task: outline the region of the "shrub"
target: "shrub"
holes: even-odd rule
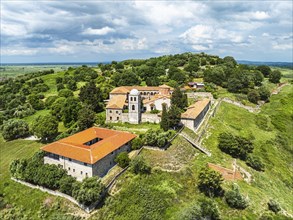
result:
[[[2,134],[4,139],[7,140],[11,140],[28,136],[29,134],[29,127],[27,122],[22,120],[17,120],[11,119],[3,123],[3,129]]]
[[[252,143],[249,139],[242,137],[239,136],[235,136],[229,133],[221,133],[218,138],[219,142],[218,147],[224,152],[231,155],[232,157],[239,158],[245,160],[248,154],[248,153],[252,153],[253,149],[254,148]]]
[[[128,166],[130,161],[129,157],[128,156],[127,152],[122,152],[120,153],[119,153],[115,159],[115,161],[120,167],[124,168]]]
[[[258,171],[263,171],[265,170],[265,166],[262,162],[259,157],[252,155],[248,155],[247,159],[246,160],[246,164],[254,169]]]
[[[46,99],[45,104],[47,108],[50,108],[54,102],[58,99],[58,96],[50,96]]]
[[[143,157],[139,156],[135,157],[130,163],[130,169],[133,173],[138,174],[149,174],[151,172],[151,168],[145,161]]]
[[[256,90],[252,90],[248,92],[247,96],[249,101],[253,103],[257,104],[260,99],[260,95],[258,91]]]
[[[81,182],[83,183],[75,185],[73,192],[73,197],[80,203],[86,205],[90,205],[93,203],[102,199],[102,193],[104,192],[105,188],[98,177],[92,177],[90,178],[86,178]]]
[[[178,219],[185,220],[205,219],[214,220],[220,219],[220,215],[219,210],[215,202],[214,202],[210,199],[205,198],[198,201],[196,201],[179,213]]]
[[[281,207],[280,207],[279,203],[274,200],[270,199],[268,203],[268,209],[274,212],[275,213],[279,213],[277,212],[281,211]]]
[[[156,109],[152,110],[149,112],[152,114],[158,114],[160,111]]]
[[[269,81],[273,83],[279,83],[281,78],[281,72],[279,70],[276,70],[272,71],[269,75]]]
[[[206,195],[210,197],[218,196],[222,196],[223,192],[221,185],[223,181],[222,175],[219,173],[207,167],[206,167],[200,171],[198,178],[198,187],[202,193],[203,192]]]
[[[170,138],[173,133],[168,131],[166,132],[161,131],[163,130],[157,130],[149,129],[145,134],[143,138],[143,141],[145,145],[161,147],[164,147],[167,143],[168,139]]]
[[[131,143],[132,143],[132,149],[135,150],[140,149],[143,145],[143,141],[140,137],[136,137]]]
[[[74,177],[70,176],[65,176],[59,180],[60,190],[62,192],[68,195],[72,196],[73,186],[76,181],[76,179]]]
[[[60,97],[64,97],[67,98],[74,95],[72,91],[68,89],[62,89],[58,92],[58,96]]]
[[[239,188],[235,183],[232,187],[232,190],[226,192],[225,195],[225,199],[228,205],[232,208],[241,209],[245,209],[248,205],[248,201],[244,196],[240,194]]]

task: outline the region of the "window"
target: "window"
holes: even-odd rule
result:
[[[83,172],[83,171],[80,172],[82,176]]]
[[[64,156],[61,156],[62,159],[64,159]]]
[[[84,166],[87,166],[87,163],[84,163]]]
[[[69,161],[72,161],[71,157],[70,159],[69,157]]]
[[[53,154],[52,153],[48,155],[49,157],[55,160],[59,160],[59,155]]]
[[[133,101],[133,97],[131,97],[130,100]]]
[[[75,172],[75,169],[73,169],[73,172]]]
[[[132,110],[135,110],[135,105],[132,105]]]
[[[110,117],[110,120],[112,120],[112,117]]]
[[[110,110],[109,113],[112,113],[112,110]]]
[[[69,172],[70,171],[70,167],[68,167]]]
[[[119,120],[119,117],[117,117],[117,120]]]
[[[86,177],[88,177],[88,173],[86,173]]]
[[[118,111],[116,111],[116,114],[118,114]]]
[[[134,101],[136,101],[136,97],[134,97]]]

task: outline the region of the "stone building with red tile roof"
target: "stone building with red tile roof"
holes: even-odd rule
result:
[[[211,103],[211,100],[207,98],[203,98],[205,99],[200,100],[189,106],[185,112],[181,114],[181,123],[187,127],[192,130],[196,130],[197,128],[200,124],[210,107]]]
[[[132,133],[112,130],[103,128],[92,127],[78,133],[42,147],[41,149],[47,153],[44,159],[44,163],[57,165],[68,171],[66,172],[70,175],[77,178],[77,180],[81,180],[87,177],[98,176],[102,177],[107,173],[109,169],[115,165],[114,158],[120,153],[124,151],[129,151],[131,146],[131,141],[137,136]]]
[[[162,110],[162,104],[165,103],[169,108],[170,106],[171,95],[174,89],[166,85],[162,85],[157,87],[141,86],[126,86],[118,87],[114,89],[110,92],[110,98],[107,104],[106,109],[106,122],[127,122],[137,124],[141,122],[141,116],[142,112],[149,112],[153,110]],[[130,91],[138,91],[138,93],[133,96]],[[147,121],[148,116],[143,118]]]

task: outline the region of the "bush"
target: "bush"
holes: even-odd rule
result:
[[[263,171],[265,170],[265,166],[262,162],[259,157],[252,155],[248,155],[247,159],[246,160],[246,164],[254,169],[258,171]]]
[[[280,207],[279,203],[274,200],[270,199],[268,203],[268,209],[274,212],[275,213],[279,213],[277,212],[281,211],[281,207]]]
[[[2,134],[4,139],[7,140],[13,140],[19,138],[25,137],[29,135],[29,127],[27,122],[22,120],[17,120],[11,119],[3,123],[3,129]]]
[[[217,196],[222,196],[223,192],[221,185],[223,181],[222,175],[219,173],[207,167],[205,167],[205,168],[201,170],[198,176],[198,187],[202,193],[203,192],[206,196],[212,197]]]
[[[105,188],[98,177],[92,177],[90,178],[85,178],[82,182],[81,184],[76,184],[72,193],[74,198],[80,203],[88,206],[89,205],[102,199],[102,193],[104,192]]]
[[[269,75],[269,81],[273,83],[279,83],[281,78],[281,72],[279,70],[276,70],[272,71]]]
[[[215,202],[210,199],[205,198],[198,201],[196,201],[188,207],[184,209],[180,212],[178,217],[176,218],[178,219],[185,220],[189,220],[204,219],[215,220],[220,219],[220,213],[218,208]]]
[[[167,131],[168,132],[164,132],[161,130],[157,130],[149,129],[145,134],[143,138],[143,142],[145,145],[152,146],[163,147],[167,144],[168,140],[172,135],[174,133]]]
[[[248,201],[244,196],[240,194],[239,188],[235,183],[232,187],[232,190],[226,192],[225,195],[225,199],[227,203],[231,208],[240,209],[246,209],[244,208],[248,207]]]
[[[257,104],[260,99],[260,95],[258,91],[256,90],[250,90],[252,91],[248,92],[247,96],[249,101],[253,103]]]
[[[122,152],[120,153],[119,153],[115,159],[115,161],[120,167],[124,168],[128,166],[130,161],[129,157],[128,156],[127,152]]]
[[[60,190],[61,192],[66,194],[72,196],[72,192],[74,187],[72,186],[75,184],[76,180],[74,177],[70,176],[65,176],[59,180]]]
[[[132,149],[135,150],[140,149],[143,145],[143,141],[140,137],[136,137],[131,143],[132,143]]]
[[[237,136],[235,136],[229,133],[221,133],[218,138],[219,142],[218,147],[224,152],[231,155],[232,157],[239,158],[245,160],[248,154],[248,153],[252,153],[254,147],[252,143],[249,139],[243,137]]]
[[[71,90],[67,89],[62,89],[58,92],[58,96],[60,97],[64,97],[67,98],[71,96],[74,96],[73,92]]]
[[[132,172],[136,174],[149,174],[151,172],[151,168],[145,161],[143,157],[139,156],[135,157],[130,163],[130,168],[131,172]]]

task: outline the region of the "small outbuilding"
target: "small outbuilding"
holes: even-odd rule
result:
[[[199,125],[208,111],[210,107],[211,103],[210,99],[206,98],[200,100],[189,106],[185,112],[181,114],[181,123],[193,131],[196,130]]]

